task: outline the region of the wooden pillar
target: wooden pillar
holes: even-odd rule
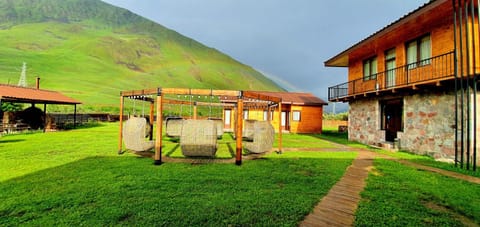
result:
[[[121,95],[120,100],[120,108],[119,123],[120,121],[119,130],[119,138],[118,145],[119,149],[118,150],[118,154],[122,154],[122,146],[123,140],[122,136],[123,128],[123,123],[124,105],[124,97],[125,96]]]
[[[197,102],[194,102],[193,111],[193,119],[196,120],[197,120]]]
[[[235,164],[237,165],[241,165],[242,163],[242,151],[243,149],[242,144],[242,140],[243,134],[242,136],[243,122],[243,101],[242,97],[239,97],[237,102],[236,121],[235,131],[236,139],[236,160]]]
[[[267,117],[266,115],[266,121],[271,122],[272,119],[271,118],[270,106],[268,104],[266,110],[267,114],[266,112]]]
[[[43,130],[44,134],[46,132],[47,120],[46,108],[47,104],[45,102],[43,111],[44,117],[44,126]]]
[[[281,153],[282,153],[282,115],[281,117],[282,111],[282,107],[281,100],[278,104],[278,118],[279,122],[278,124],[279,128],[278,133],[278,152]]]
[[[153,130],[154,126],[153,128],[154,120],[154,111],[155,107],[153,99],[150,103],[150,111],[149,116],[150,128],[150,132],[149,139],[150,141],[153,140]]]
[[[76,121],[77,117],[77,106],[78,105],[74,104],[74,129],[76,129],[76,123],[77,119]]]
[[[157,106],[156,115],[157,113],[156,120],[156,128],[155,147],[154,164],[157,165],[161,165],[162,163],[162,132],[163,116],[162,118],[163,112],[163,104],[161,92],[159,91],[157,95]]]

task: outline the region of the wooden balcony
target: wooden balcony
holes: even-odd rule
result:
[[[394,92],[399,89],[404,88],[416,90],[420,84],[435,84],[439,85],[441,81],[454,79],[455,75],[454,52],[450,52],[441,55],[410,64],[401,66],[393,69],[372,75],[368,78],[363,78],[354,80],[331,87],[328,88],[329,101],[342,101],[344,102],[357,97],[365,97],[371,94],[377,95],[389,91]]]

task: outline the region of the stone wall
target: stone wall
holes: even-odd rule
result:
[[[455,122],[455,97],[454,93],[437,92],[439,93],[418,94],[404,97],[404,128],[403,133],[398,134],[401,149],[410,151],[419,154],[427,154],[437,159],[454,160],[455,151],[454,150],[455,136],[454,132]]]
[[[399,143],[400,149],[419,154],[426,154],[443,161],[453,161],[455,157],[455,136],[454,132],[455,122],[455,94],[451,91],[442,91],[411,95],[403,97],[403,131],[398,133]],[[377,145],[385,140],[385,131],[380,129],[380,121],[381,117],[379,99],[372,98],[368,99],[357,100],[350,102],[348,131],[349,139],[355,141],[371,145]],[[477,129],[477,140],[480,144],[480,125]],[[478,105],[480,109],[480,94],[477,98]],[[477,111],[477,118],[480,122],[480,111]],[[477,155],[478,162],[480,162],[480,155]],[[390,98],[401,98],[400,96],[396,97],[391,96]]]
[[[350,140],[357,141],[366,144],[372,145],[376,145],[380,142],[385,140],[385,132],[382,130],[380,130],[380,121],[379,104],[377,99],[364,99],[348,103],[350,107],[349,110],[348,135]]]

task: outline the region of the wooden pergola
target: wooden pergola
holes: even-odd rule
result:
[[[244,103],[259,102],[268,102],[273,106],[277,106],[278,112],[278,121],[281,125],[281,98],[271,96],[252,91],[223,90],[203,89],[173,88],[160,88],[126,91],[122,91],[120,95],[120,108],[119,147],[119,153],[122,153],[123,140],[122,136],[123,126],[124,104],[125,98],[145,101],[150,102],[150,106],[149,117],[153,126],[154,119],[156,126],[155,137],[155,147],[154,164],[159,166],[162,162],[162,140],[163,108],[163,104],[193,104],[190,102],[167,99],[164,95],[178,95],[201,96],[214,96],[234,98],[236,102],[232,104],[236,107],[235,117],[237,122],[235,127],[236,143],[236,152],[235,163],[240,166],[242,162],[242,141],[243,115]],[[233,105],[230,103],[206,103],[196,102],[193,119],[196,119],[196,105]],[[279,130],[278,143],[278,151],[281,152],[282,148],[282,134]],[[154,114],[156,111],[156,120]]]

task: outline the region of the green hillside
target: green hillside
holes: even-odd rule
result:
[[[268,90],[277,91],[283,89],[250,67],[244,65],[214,49],[205,46],[193,40],[123,9],[109,5],[99,0],[0,0],[0,83],[17,84],[23,62],[27,62],[27,75],[29,85],[34,85],[35,76],[41,77],[41,87],[45,89],[58,90],[85,103],[80,108],[85,111],[107,111],[118,108],[119,92],[125,90],[158,87],[178,87],[257,90]]]

